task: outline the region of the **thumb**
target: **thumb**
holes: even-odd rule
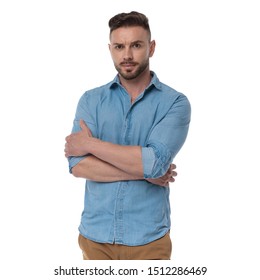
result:
[[[79,121],[80,125],[80,128],[87,133],[89,137],[92,137],[92,135],[91,131],[86,124],[83,119],[80,119],[80,123]]]
[[[88,128],[83,119],[80,119],[79,123],[80,125],[80,127],[82,130],[86,130]]]

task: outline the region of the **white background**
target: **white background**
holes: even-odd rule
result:
[[[65,264],[69,267],[82,259],[77,242],[77,230],[83,205],[84,180],[72,178],[68,171],[67,163],[63,153],[65,138],[70,132],[78,99],[86,90],[106,83],[113,79],[116,73],[108,50],[108,20],[117,13],[135,10],[145,13],[149,18],[153,38],[158,43],[155,54],[151,61],[151,69],[156,72],[160,80],[187,95],[192,105],[192,119],[188,138],[183,148],[174,161],[179,169],[177,180],[171,187],[173,256],[170,265],[195,266],[208,266],[208,275],[201,279],[259,279],[259,190],[260,184],[259,175],[259,81],[260,75],[259,9],[256,1],[209,1],[204,0],[160,1],[100,1],[70,1],[64,0],[20,1],[8,0],[0,3],[0,120],[1,124],[0,199],[1,230],[0,243],[1,264],[0,279],[53,279],[53,268]]]

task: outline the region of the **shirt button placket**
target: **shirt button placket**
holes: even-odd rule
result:
[[[119,184],[119,188],[117,196],[116,216],[116,222],[115,237],[116,243],[123,243],[124,236],[124,201],[125,191],[127,186],[127,182],[122,182]],[[131,112],[128,112],[125,118],[122,139],[122,143],[123,145],[127,145],[128,143],[127,139],[129,130],[129,113]]]
[[[116,237],[118,243],[123,243],[124,227],[124,200],[126,185],[128,183],[123,182],[120,184],[120,188],[118,194],[117,214],[117,226],[116,233],[117,231]]]
[[[128,145],[132,144],[129,142],[129,138],[131,126],[131,108],[130,108],[125,118],[124,131],[123,140],[123,144]]]

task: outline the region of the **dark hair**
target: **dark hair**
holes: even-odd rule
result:
[[[143,14],[138,12],[133,11],[129,13],[121,13],[116,15],[110,19],[108,24],[110,29],[110,35],[116,29],[121,27],[138,26],[142,27],[149,32],[149,41],[151,38],[151,32],[150,30],[148,18]]]

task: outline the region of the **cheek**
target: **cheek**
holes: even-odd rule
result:
[[[135,52],[133,56],[134,58],[134,60],[138,61],[142,61],[147,59],[148,57],[149,59],[149,51],[140,51],[142,52],[138,51],[140,52]]]
[[[151,56],[151,55],[149,51],[148,51],[144,53],[143,56],[143,60],[148,60]]]
[[[116,62],[120,61],[120,56],[119,55],[112,52],[111,53],[111,57],[114,63],[118,63]]]

